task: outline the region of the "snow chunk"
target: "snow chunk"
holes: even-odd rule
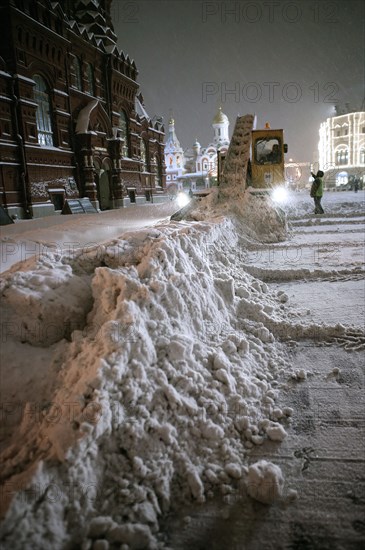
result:
[[[276,465],[265,460],[260,460],[249,467],[248,471],[247,488],[248,494],[254,499],[266,504],[271,504],[283,495],[284,480],[281,469]]]
[[[104,536],[115,524],[112,518],[108,516],[99,516],[91,519],[89,524],[88,533],[89,538],[98,538]]]
[[[224,436],[224,432],[222,428],[216,424],[215,424],[210,420],[209,420],[205,423],[201,423],[200,426],[200,430],[202,435],[207,439],[214,440],[218,440],[223,438]]]
[[[241,478],[242,474],[242,472],[241,468],[238,464],[234,463],[230,463],[225,466],[225,472],[231,477],[235,479],[237,479]]]
[[[221,353],[217,353],[214,357],[213,362],[213,368],[217,370],[224,370],[229,371],[230,367],[230,363],[226,356]]]
[[[266,428],[266,432],[269,438],[274,441],[283,441],[287,435],[287,433],[283,427],[280,424],[274,423],[273,424]]]
[[[187,472],[187,479],[188,483],[192,496],[200,502],[205,502],[204,491],[204,487],[197,470],[191,466],[190,467]]]
[[[234,290],[234,280],[231,278],[217,278],[213,281],[216,287],[220,292],[226,303],[230,304],[233,303],[235,293]]]
[[[151,533],[150,529],[147,525],[139,524],[130,524],[117,525],[110,530],[107,534],[108,541],[115,543],[128,544],[129,548],[133,550],[143,550],[147,548],[156,548],[155,540]]]
[[[249,298],[250,294],[249,290],[245,286],[241,286],[236,289],[236,295],[240,297],[241,298]]]

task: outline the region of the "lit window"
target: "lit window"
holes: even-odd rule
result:
[[[38,141],[41,146],[53,146],[53,135],[50,114],[50,100],[46,84],[43,78],[38,75],[34,75],[33,78],[36,84],[34,91],[34,98],[37,104],[36,119],[38,134]]]
[[[336,181],[337,185],[346,185],[348,182],[348,176],[347,172],[342,172],[338,174],[337,179]]]
[[[256,164],[263,164],[267,165],[276,164],[280,164],[282,160],[281,147],[282,147],[280,138],[274,137],[273,138],[267,137],[262,138],[257,138],[254,145],[254,160]]]
[[[349,164],[348,163],[348,151],[349,150],[345,149],[336,152],[336,164],[341,165]]]

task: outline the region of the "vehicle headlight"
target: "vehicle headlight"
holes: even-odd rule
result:
[[[273,201],[280,204],[284,203],[288,201],[288,194],[287,190],[284,187],[280,186],[282,187],[277,187],[273,189],[271,193],[271,197]]]
[[[185,193],[183,192],[179,192],[177,195],[177,202],[180,208],[182,208],[187,205],[190,201],[190,200],[189,196]]]

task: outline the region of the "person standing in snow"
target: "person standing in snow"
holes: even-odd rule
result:
[[[323,171],[319,170],[316,175],[311,172],[311,174],[314,179],[311,188],[310,192],[310,196],[314,199],[315,209],[314,214],[325,214],[321,204],[321,200],[323,195],[323,178],[324,174]]]

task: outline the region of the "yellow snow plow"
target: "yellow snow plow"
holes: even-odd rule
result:
[[[251,157],[250,164],[252,168],[248,170],[247,179],[247,185],[252,193],[263,191],[268,191],[274,187],[281,186],[285,183],[285,178],[284,155],[287,151],[287,146],[284,142],[284,134],[282,129],[273,129],[266,127],[264,130],[252,130],[251,151]]]
[[[267,194],[271,189],[285,185],[285,178],[284,155],[287,151],[287,146],[284,142],[284,133],[282,129],[271,129],[268,122],[263,130],[254,129],[256,121],[254,115],[247,115],[237,118],[235,127],[219,179],[219,185],[224,193],[224,188],[240,187],[244,189],[248,188],[252,194]]]

